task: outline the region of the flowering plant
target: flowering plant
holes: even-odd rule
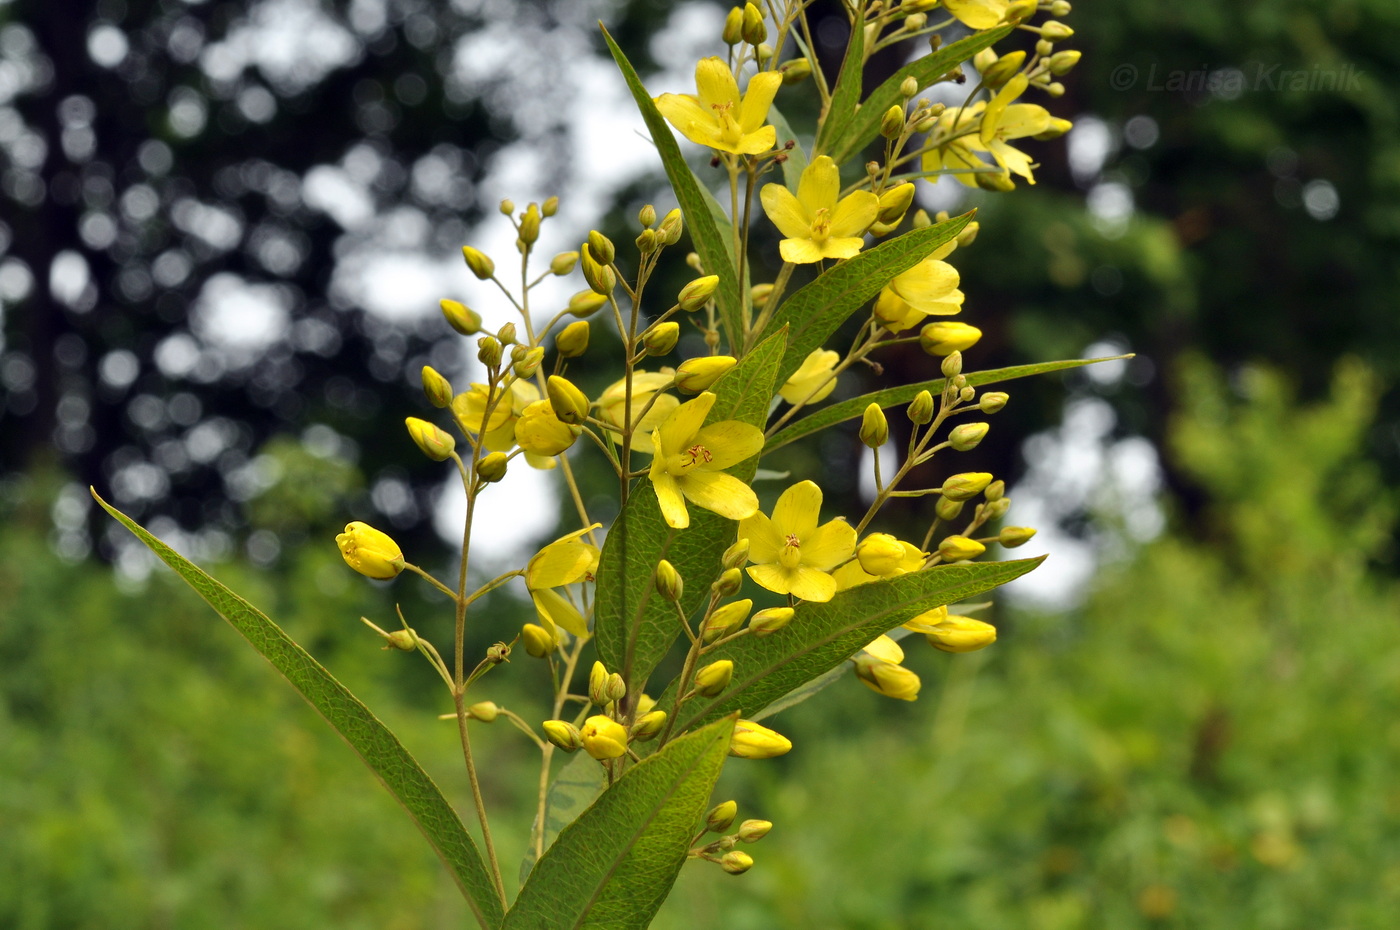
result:
[[[447,865],[483,927],[645,927],[687,860],[709,861],[736,875],[755,864],[745,849],[772,827],[710,797],[727,756],[761,760],[791,751],[793,743],[763,721],[846,673],[886,697],[914,701],[921,685],[897,640],[916,633],[942,652],[963,653],[991,645],[997,630],[953,606],[1031,570],[1039,561],[976,562],[991,542],[1014,549],[1035,531],[999,524],[1011,506],[1002,482],[983,472],[955,472],[933,487],[910,487],[915,467],[976,447],[1009,397],[981,386],[1085,363],[1072,361],[977,372],[963,370],[980,331],[954,320],[965,300],[951,257],[977,236],[973,215],[932,217],[914,207],[916,181],[959,183],[1001,193],[1033,179],[1034,163],[1012,141],[1055,138],[1070,127],[1037,104],[1016,102],[1032,91],[1056,98],[1079,53],[1054,50],[1068,36],[1065,0],[878,0],[845,7],[852,24],[843,64],[830,87],[814,56],[806,1],[772,0],[731,10],[721,36],[729,55],[698,62],[695,94],[649,95],[613,38],[603,33],[650,131],[679,206],[662,216],[644,206],[633,260],[598,230],[531,281],[541,224],[556,213],[557,200],[501,208],[516,229],[522,287],[514,293],[490,256],[468,245],[462,252],[473,275],[504,292],[520,317],[491,335],[463,302],[443,300],[444,319],[459,333],[475,338],[483,376],[464,390],[432,367],[421,370],[425,396],[442,421],[408,416],[407,435],[423,454],[458,471],[467,500],[464,542],[455,586],[410,563],[388,535],[356,520],[336,540],[350,569],[382,581],[413,572],[447,596],[453,619],[449,638],[368,624],[393,648],[421,655],[449,695],[485,849],[479,849],[453,807],[388,729],[268,618],[109,506],[108,510],[186,578],[328,718],[404,805]],[[513,570],[478,584],[470,570],[476,505],[514,467],[559,469],[579,525]],[[511,902],[477,775],[470,732],[501,719],[539,749],[539,804],[518,894]],[[874,498],[855,522],[823,512],[823,491],[812,479],[792,482],[765,508],[758,465],[778,448],[842,426],[870,450]],[[832,401],[843,374],[890,347],[916,343],[929,355],[932,378]],[[495,621],[472,606],[487,592],[519,580],[535,613],[480,656],[467,655],[467,628]],[[622,340],[613,384],[591,399],[569,375],[587,354],[595,315]],[[580,492],[574,468],[588,454],[616,478],[617,515],[605,533]],[[550,718],[531,721],[486,697],[500,674],[528,675],[545,689]],[[876,50],[920,38],[931,48],[874,89],[863,88],[864,65]],[[652,276],[688,232],[697,276],[674,296],[657,297]],[[535,316],[530,292],[544,277],[579,273],[586,286],[550,317]],[[816,93],[821,113],[807,151],[779,112],[783,94]],[[923,508],[924,535],[908,541],[876,528],[893,499]],[[971,84],[960,106],[932,103],[919,92],[940,83]],[[569,825],[556,823],[561,791],[586,792],[588,805]],[[669,127],[712,153],[711,169],[692,170]],[[752,255],[775,238],[782,263],[767,283]],[[897,451],[885,410],[904,408],[906,443]],[[728,176],[728,208],[707,192],[716,168]],[[998,55],[993,44],[1029,34],[1033,47]],[[657,679],[672,651],[682,652],[679,675]],[[949,29],[971,34],[944,46]]]

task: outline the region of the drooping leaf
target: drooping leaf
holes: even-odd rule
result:
[[[731,685],[716,698],[695,698],[683,705],[675,726],[679,732],[735,712],[748,717],[840,665],[872,640],[926,610],[963,600],[1019,577],[1037,566],[1045,558],[939,566],[855,587],[839,593],[828,603],[801,603],[789,625],[767,637],[744,636],[706,656],[706,662],[728,659],[735,663]],[[674,682],[658,703],[664,710],[674,704]]]
[[[945,381],[940,379],[900,386],[870,393],[826,406],[790,424],[769,438],[765,446],[765,454],[820,430],[847,420],[860,418],[869,403],[878,403],[882,409],[909,403],[921,390],[928,390],[935,398],[942,392]],[[1130,355],[1091,359],[1065,360],[966,373],[967,383],[972,386],[982,386],[1040,374],[1071,369],[1100,362],[1120,360],[1133,357]]]
[[[272,664],[358,754],[411,817],[452,874],[482,928],[497,928],[503,917],[503,904],[477,847],[455,811],[426,772],[391,731],[367,707],[265,615],[106,502],[93,490],[95,500],[165,562]]]
[[[779,385],[787,380],[813,350],[817,349],[853,314],[876,295],[893,277],[912,268],[940,247],[953,239],[973,217],[970,212],[943,223],[912,231],[877,246],[831,268],[784,300],[767,327],[771,329],[785,325],[790,327],[789,346],[778,374]]]
[[[605,774],[600,762],[579,751],[559,771],[547,792],[546,815],[543,827],[543,848],[547,851],[563,828],[574,821],[599,795],[605,787]],[[521,864],[519,881],[523,886],[536,863],[535,849],[532,842]]]
[[[629,930],[647,927],[685,862],[691,841],[705,811],[728,750],[733,721],[727,718],[676,740],[633,767],[561,833],[536,866],[505,919],[502,930],[580,930],[586,928]]]
[[[775,147],[782,151],[789,141],[793,146],[787,150],[787,157],[782,166],[784,184],[791,190],[795,192],[798,188],[802,171],[806,168],[808,161],[796,134],[776,106],[772,106],[769,112],[769,122],[775,127],[776,133]]]
[[[854,14],[846,52],[826,112],[823,116],[813,148],[813,158],[826,154],[833,154],[833,159],[840,166],[847,159],[834,157],[834,142],[844,138],[860,106],[865,57],[864,50],[865,33],[863,16],[848,6],[846,10],[849,17]],[[856,10],[864,9],[857,5]]]
[[[743,302],[731,253],[708,210],[704,195],[690,170],[666,121],[657,109],[633,67],[607,30],[603,29],[603,36],[635,100],[658,152],[681,209],[694,246],[707,272],[719,276],[720,283],[715,295],[715,301],[730,342],[737,345],[743,337]]]
[[[621,672],[631,693],[638,693],[657,664],[682,632],[674,605],[654,594],[653,575],[658,559],[669,559],[681,572],[685,583],[682,604],[688,614],[697,608],[720,569],[720,556],[735,539],[736,523],[690,504],[690,526],[682,531],[672,530],[665,522],[651,484],[645,479],[636,484],[604,542],[597,574],[594,635],[599,658],[609,670]],[[735,419],[762,428],[777,384],[775,373],[784,351],[786,333],[780,330],[753,350],[711,387],[717,398],[706,423]],[[759,459],[755,458],[728,470],[745,482],[752,479]]]
[[[1004,26],[971,35],[948,45],[903,67],[874,90],[838,131],[833,129],[828,136],[826,150],[838,164],[846,163],[878,135],[881,117],[890,107],[903,102],[900,86],[906,77],[914,76],[922,89],[932,84],[959,64],[1008,35],[1014,27]]]

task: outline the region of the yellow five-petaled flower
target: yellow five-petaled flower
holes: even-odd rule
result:
[[[761,586],[780,594],[790,594],[804,600],[822,602],[830,600],[837,590],[837,583],[830,571],[852,557],[856,542],[856,531],[842,519],[835,519],[821,526],[817,525],[822,499],[821,489],[812,481],[802,481],[787,489],[776,502],[771,518],[759,512],[739,523],[739,537],[749,539],[749,560],[755,563],[748,570],[750,577]]]
[[[701,427],[717,399],[715,394],[706,392],[676,408],[652,434],[653,460],[649,474],[664,517],[671,527],[681,529],[689,526],[686,499],[729,519],[739,520],[754,514],[758,507],[757,497],[749,485],[724,471],[757,454],[764,444],[762,429],[731,419]]]
[[[700,60],[696,69],[697,95],[664,94],[654,99],[658,111],[690,141],[727,153],[753,155],[770,151],[775,146],[776,130],[772,125],[765,125],[770,107],[783,78],[777,72],[769,71],[753,75],[742,98],[733,74],[728,65],[717,56]]]
[[[765,212],[785,238],[780,241],[780,253],[784,261],[796,264],[812,263],[825,259],[848,259],[859,253],[864,243],[863,236],[879,215],[879,197],[870,191],[857,191],[839,199],[840,184],[839,170],[830,156],[819,156],[802,171],[796,196],[781,184],[766,184],[759,195]]]

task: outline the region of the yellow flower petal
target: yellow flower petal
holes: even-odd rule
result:
[[[893,664],[899,664],[904,660],[905,654],[897,642],[888,635],[883,634],[863,648],[864,652],[882,661]]]
[[[808,239],[787,238],[780,241],[780,255],[785,262],[796,264],[806,264],[821,261],[825,256],[825,249]]]
[[[949,13],[967,26],[977,30],[989,29],[998,25],[1005,16],[1009,4],[1007,0],[945,0],[944,5]]]
[[[651,474],[651,480],[664,518],[669,526],[676,529],[686,529],[689,525],[688,511],[677,480],[662,469],[658,475],[655,464]],[[658,455],[656,461],[661,463],[662,457]]]
[[[577,542],[552,543],[540,551],[529,563],[526,570],[526,585],[532,589],[546,589],[574,583],[582,579],[594,557],[591,546]]]
[[[559,626],[573,635],[582,638],[587,638],[589,634],[585,620],[574,606],[565,598],[552,588],[531,592],[538,614],[542,620],[546,621],[544,625],[552,634],[551,624]]]
[[[780,535],[794,535],[805,544],[807,537],[816,530],[823,497],[820,487],[809,479],[791,486],[780,495],[772,511],[772,520]]]
[[[832,238],[862,237],[877,218],[879,209],[879,197],[868,191],[856,191],[843,198],[837,204],[830,223],[829,234]]]
[[[661,455],[674,455],[693,442],[694,435],[699,431],[716,399],[716,395],[711,392],[704,392],[692,400],[679,405],[659,428]]]
[[[809,216],[824,208],[829,210],[835,207],[840,188],[839,170],[832,159],[824,155],[813,160],[801,174],[797,194],[797,199]]]
[[[769,152],[776,146],[776,128],[770,125],[761,128],[753,132],[744,134],[736,148],[736,153],[754,155]]]
[[[694,442],[710,450],[712,458],[705,466],[705,470],[716,471],[727,469],[759,453],[764,445],[763,431],[757,427],[734,420],[727,420],[704,427],[695,435]]]
[[[738,538],[748,539],[750,545],[749,556],[750,560],[759,563],[767,563],[776,562],[784,545],[784,539],[767,515],[757,512],[741,521],[738,530]]]
[[[653,100],[660,114],[689,140],[701,145],[712,146],[718,139],[718,128],[712,114],[704,109],[695,97],[689,95],[663,94]]]
[[[857,537],[854,529],[843,519],[838,518],[818,527],[802,538],[803,563],[821,571],[829,571],[837,565],[850,559],[854,551]]]
[[[775,96],[782,83],[782,75],[773,71],[767,71],[758,74],[751,78],[748,84],[741,104],[740,127],[746,136],[758,132],[763,127]],[[773,147],[770,141],[769,148]]]
[[[996,134],[999,139],[1014,139],[1035,136],[1049,129],[1052,121],[1052,116],[1047,110],[1040,106],[1032,104],[1014,104],[1008,108],[999,122]]]
[[[747,571],[751,579],[764,588],[779,594],[788,594],[791,590],[791,580],[789,571],[775,563],[764,563],[750,566]]]
[[[836,260],[853,258],[860,252],[864,245],[864,240],[860,238],[830,238],[821,244],[821,257],[828,259]]]
[[[760,193],[761,202],[767,216],[786,238],[792,240],[802,240],[811,235],[811,218],[795,196],[784,185],[773,183],[764,185]]]
[[[697,62],[695,77],[698,94],[698,103],[702,109],[713,110],[718,107],[729,107],[737,110],[740,101],[737,84],[728,65],[718,57],[709,57]]]
[[[804,601],[821,602],[829,601],[837,592],[836,580],[829,574],[803,565],[797,568],[788,592]]]
[[[996,134],[999,122],[1010,103],[1024,93],[1028,85],[1028,77],[1023,73],[1018,73],[1007,82],[993,97],[988,103],[983,113],[982,120],[979,130],[979,139],[983,145],[987,145]]]
[[[925,306],[945,301],[956,291],[961,279],[957,270],[945,262],[933,259],[925,259],[913,268],[895,277],[889,286],[900,298],[912,306],[926,313]]]
[[[753,515],[758,509],[758,500],[752,488],[737,478],[722,472],[695,470],[675,480],[685,496],[699,506],[732,520],[740,520]]]

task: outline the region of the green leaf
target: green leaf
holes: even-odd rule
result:
[[[827,270],[783,302],[768,327],[790,326],[789,347],[778,373],[778,383],[782,384],[793,374],[811,352],[817,349],[854,313],[877,294],[893,277],[910,269],[957,235],[973,217],[970,212],[943,223],[912,231],[881,244]]]
[[[404,807],[450,871],[482,927],[498,928],[503,916],[503,904],[475,844],[457,814],[428,775],[397,738],[373,713],[270,619],[91,491],[98,504],[149,547],[260,652],[357,752],[382,783]]]
[[[606,29],[602,29],[603,36],[630,90],[647,126],[683,213],[692,241],[705,269],[721,279],[714,298],[731,344],[737,345],[742,341],[744,329],[743,302],[731,253],[707,208],[704,194],[687,164],[667,123],[657,109],[633,67]]]
[[[706,810],[716,780],[725,760],[733,725],[733,719],[721,721],[676,740],[630,769],[572,824],[565,828],[537,865],[505,919],[502,930],[563,930],[567,928],[602,928],[626,930],[648,926],[686,860],[691,841]]]
[[[691,700],[685,704],[675,723],[678,733],[735,712],[748,717],[840,665],[875,638],[927,610],[974,596],[1025,574],[1043,561],[1044,556],[1034,559],[939,566],[847,589],[826,603],[802,602],[788,626],[767,637],[744,636],[706,656],[706,663],[729,658],[735,665],[730,686],[716,698]],[[665,709],[674,703],[674,682],[657,704]]]
[[[849,126],[855,119],[858,111],[861,107],[860,100],[865,59],[864,48],[865,33],[863,15],[852,16],[853,12],[847,5],[846,12],[852,19],[849,38],[845,54],[827,110],[822,119],[813,149],[814,158],[826,153],[847,136]],[[844,164],[845,158],[833,158],[837,165]]]
[[[776,148],[782,150],[790,140],[793,144],[792,148],[787,150],[787,157],[782,166],[784,184],[795,193],[798,188],[802,171],[806,168],[808,161],[796,134],[776,106],[771,106],[769,112],[768,122],[776,128]]]
[[[900,86],[906,77],[914,76],[922,88],[929,86],[962,62],[1010,34],[1012,25],[974,34],[944,47],[903,67],[873,91],[841,129],[839,135],[834,130],[829,136],[829,153],[839,165],[848,161],[878,135],[881,116],[892,106],[903,103]]]
[[[885,408],[910,402],[921,390],[927,390],[936,397],[942,392],[945,381],[940,378],[933,380],[886,389],[829,405],[791,424],[769,438],[765,445],[764,454],[823,429],[847,420],[860,418],[869,403],[876,403]],[[965,373],[969,386],[981,386],[1046,373],[1076,368],[1095,363],[1132,358],[1131,354],[1093,359],[1064,360]]]
[[[585,753],[578,752],[561,769],[548,789],[547,798],[543,848],[547,851],[561,831],[578,817],[599,795],[605,787],[605,774],[601,765]],[[521,864],[519,880],[523,886],[536,862],[533,841]]]
[[[690,615],[708,595],[708,586],[719,573],[721,554],[735,540],[736,523],[690,504],[691,526],[679,532],[667,526],[649,480],[638,481],[605,539],[596,576],[595,641],[599,658],[609,670],[621,672],[631,693],[639,693],[654,668],[682,632],[674,605],[654,594],[653,573],[658,560],[666,558],[678,568],[685,583],[682,605]],[[734,419],[763,428],[776,386],[775,371],[783,356],[786,333],[780,330],[753,350],[711,388],[717,397],[706,423]],[[758,456],[729,470],[746,483],[754,477]]]

